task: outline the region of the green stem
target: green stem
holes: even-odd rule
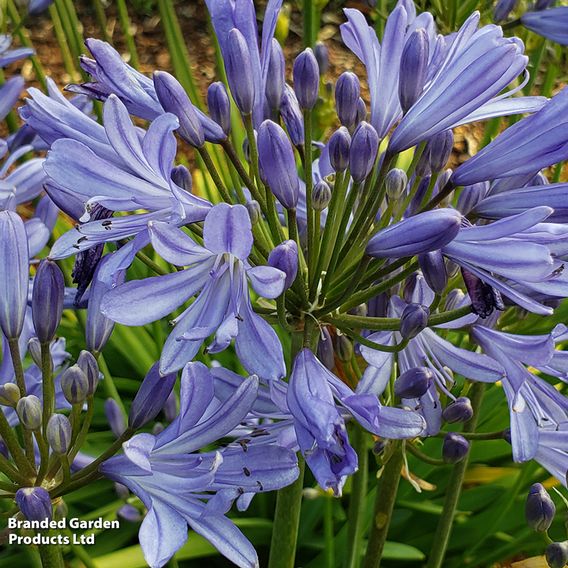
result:
[[[305,464],[304,459],[299,457],[299,475],[294,483],[278,491],[272,535],[268,568],[294,568],[301,507]]]
[[[41,343],[41,363],[42,377],[43,399],[43,420],[42,420],[44,436],[47,429],[47,425],[50,418],[54,411],[55,390],[53,380],[52,365],[52,361],[49,343]]]
[[[139,60],[134,38],[132,32],[132,28],[125,0],[118,0],[116,2],[120,23],[126,42],[130,56],[129,64],[136,69],[139,67]]]
[[[393,445],[393,450],[389,460],[386,464],[380,480],[380,484],[377,490],[373,514],[373,520],[364,562],[364,568],[379,568],[381,563],[382,556],[393,511],[401,475],[401,471],[403,463],[402,441],[396,440],[391,442]]]
[[[201,157],[208,171],[212,178],[214,183],[218,190],[222,200],[228,203],[232,203],[232,199],[229,193],[219,175],[212,160],[210,155],[205,147],[196,148]]]
[[[353,475],[347,524],[348,528],[348,532],[346,558],[345,564],[346,568],[358,568],[361,555],[361,542],[363,534],[363,528],[365,508],[365,499],[367,491],[368,471],[368,459],[367,436],[365,432],[359,425],[355,425],[352,437],[352,444],[358,455],[358,471]]]
[[[24,376],[24,370],[22,364],[20,352],[18,338],[12,338],[8,340],[8,341],[11,358],[17,385],[20,391],[21,398],[27,395],[27,391]]]
[[[38,548],[43,568],[64,568],[64,563],[62,554],[61,545],[57,544],[39,544]],[[44,533],[47,536],[52,535],[51,531]]]
[[[452,473],[448,484],[445,489],[446,495],[442,513],[434,536],[432,548],[428,559],[427,568],[442,568],[445,555],[449,541],[454,518],[462,488],[465,475],[468,466],[469,458],[469,453],[461,462],[454,465]],[[464,433],[470,433],[474,432],[477,425],[481,403],[485,388],[484,383],[474,383],[471,392],[471,401],[474,412],[473,418],[464,425]]]
[[[0,436],[6,444],[11,455],[19,470],[22,475],[31,477],[35,476],[35,471],[30,463],[26,458],[19,444],[14,431],[8,422],[2,410],[0,410]]]

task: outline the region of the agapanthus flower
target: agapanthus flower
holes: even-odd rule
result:
[[[153,222],[149,225],[150,237],[155,250],[166,260],[178,266],[188,266],[185,270],[162,276],[129,282],[109,292],[103,301],[102,308],[104,314],[115,321],[129,325],[141,325],[164,317],[198,292],[200,296],[173,322],[175,326],[164,346],[161,359],[161,372],[166,373],[180,368],[194,357],[205,339],[215,333],[215,341],[208,347],[208,351],[214,353],[225,349],[234,338],[238,357],[248,371],[270,379],[284,376],[285,369],[281,345],[274,331],[252,308],[248,285],[249,281],[258,294],[266,298],[276,298],[283,292],[286,274],[270,266],[251,266],[247,260],[252,248],[253,240],[249,215],[245,207],[241,205],[232,206],[222,203],[211,209],[204,222],[204,246],[199,246],[183,231],[165,223]]]
[[[190,363],[183,370],[181,382],[180,412],[177,418],[158,435],[138,434],[123,445],[124,455],[114,457],[104,462],[100,469],[106,476],[126,486],[142,500],[148,510],[140,529],[139,538],[147,562],[153,567],[162,567],[186,541],[189,527],[206,538],[226,557],[239,566],[249,568],[258,567],[258,559],[253,546],[225,514],[231,502],[243,494],[275,490],[293,482],[299,473],[295,454],[282,446],[272,445],[246,449],[239,445],[199,454],[200,449],[228,434],[246,417],[257,397],[258,380],[254,378],[247,380],[222,404],[215,406],[212,376],[202,363]]]
[[[525,12],[520,19],[522,24],[528,29],[544,37],[562,45],[568,45],[568,6],[561,6],[542,10]]]

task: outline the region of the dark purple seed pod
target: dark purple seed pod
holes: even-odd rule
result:
[[[341,124],[349,129],[353,128],[357,122],[357,117],[358,105],[360,94],[360,85],[358,77],[353,73],[348,71],[341,74],[337,81],[335,91],[336,111]]]
[[[16,493],[15,498],[16,503],[24,516],[29,521],[44,521],[45,519],[52,520],[52,505],[50,496],[48,491],[42,487],[28,487],[19,489]]]
[[[49,259],[45,259],[40,262],[34,281],[32,296],[32,317],[37,337],[41,343],[49,343],[53,338],[61,320],[63,305],[65,285],[63,274],[57,264]]]
[[[400,332],[403,338],[410,339],[416,336],[427,326],[430,313],[429,308],[423,305],[415,303],[411,303],[406,306],[401,316],[401,323]]]
[[[287,240],[276,246],[270,253],[267,262],[268,265],[278,269],[285,273],[286,277],[285,282],[285,290],[291,287],[295,280],[298,272],[298,250],[296,242],[292,240]]]
[[[301,108],[307,110],[311,110],[317,102],[319,90],[319,67],[315,56],[311,48],[307,48],[295,58],[293,69],[293,74],[294,90]]]
[[[444,437],[442,451],[442,455],[444,462],[451,464],[457,463],[463,460],[467,456],[469,449],[469,441],[459,434],[451,432]]]
[[[453,401],[445,407],[442,413],[442,417],[447,423],[468,422],[473,416],[473,410],[470,399],[467,397],[460,397]]]
[[[432,383],[434,376],[431,370],[425,367],[415,367],[400,375],[394,382],[394,392],[396,397],[407,399],[418,398],[425,394]]]
[[[266,97],[270,110],[276,110],[280,109],[281,104],[284,91],[285,81],[285,60],[282,48],[277,40],[273,37],[271,44],[269,64],[266,85]]]
[[[252,65],[250,51],[246,40],[242,33],[234,27],[228,34],[224,60],[228,83],[234,100],[242,115],[250,115],[253,109],[255,94],[254,89]]]
[[[346,170],[349,165],[349,158],[351,142],[351,137],[347,128],[342,126],[331,135],[328,144],[329,157],[332,168],[337,172],[342,172]]]
[[[372,171],[377,155],[379,140],[378,134],[371,124],[363,121],[357,127],[352,137],[350,149],[349,162],[350,172],[353,179],[356,183],[362,183]]]
[[[556,507],[550,496],[542,484],[536,483],[530,487],[525,505],[525,515],[528,526],[533,530],[537,532],[546,532],[550,527],[554,519],[556,512]]]
[[[410,109],[422,94],[427,78],[429,55],[429,43],[427,33],[424,28],[418,28],[411,34],[409,39],[406,41],[401,58],[399,81],[399,96],[402,108],[405,113]]]
[[[220,126],[224,133],[228,136],[231,130],[231,107],[229,97],[224,84],[221,82],[214,82],[209,87],[207,93],[207,100],[208,110],[211,118]]]
[[[436,250],[424,253],[418,256],[419,265],[427,284],[435,293],[440,294],[445,290],[448,282],[448,277],[444,258],[440,250]]]

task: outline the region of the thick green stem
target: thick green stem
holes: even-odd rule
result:
[[[129,16],[127,6],[125,0],[116,0],[120,24],[126,41],[130,57],[129,64],[136,69],[139,67],[139,60],[135,42],[132,32],[132,27]]]
[[[296,482],[278,491],[272,535],[268,568],[294,568],[302,498],[304,471],[305,465],[304,460],[300,456],[299,461],[300,472]]]
[[[47,429],[47,425],[50,418],[54,411],[55,391],[53,379],[52,365],[52,361],[50,349],[50,344],[46,342],[41,344],[41,363],[42,377],[43,399],[43,417],[42,422],[44,436]]]
[[[441,516],[433,540],[433,544],[428,561],[427,568],[441,568],[443,563],[450,537],[454,518],[462,488],[465,474],[468,466],[469,456],[469,452],[465,459],[455,465],[452,472],[449,482],[446,488],[446,496]],[[470,433],[474,432],[477,425],[481,403],[483,396],[485,387],[484,383],[475,383],[472,388],[471,393],[471,401],[474,412],[473,418],[464,425],[464,433]]]
[[[64,568],[64,564],[61,547],[59,544],[39,544],[38,548],[43,568]],[[44,536],[53,536],[53,533],[50,531],[42,534]]]
[[[394,440],[391,455],[384,468],[377,491],[370,534],[364,564],[364,568],[379,568],[381,564],[382,555],[386,541],[401,476],[401,471],[404,461],[401,440]]]

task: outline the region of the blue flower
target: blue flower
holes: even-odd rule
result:
[[[212,353],[223,351],[235,337],[237,354],[247,370],[266,378],[278,378],[285,375],[285,367],[281,345],[273,329],[252,310],[248,286],[248,280],[258,294],[266,298],[277,298],[284,289],[286,276],[281,270],[268,266],[251,267],[247,260],[253,243],[249,214],[243,205],[230,206],[223,203],[214,207],[206,217],[204,225],[204,247],[199,246],[183,231],[165,223],[153,222],[148,226],[155,250],[168,261],[178,266],[188,266],[185,270],[162,276],[129,282],[109,292],[103,301],[103,314],[117,322],[129,325],[141,325],[164,317],[198,292],[199,296],[183,313],[174,320],[175,326],[164,346],[160,369],[163,374],[180,368],[194,357],[205,339],[215,332],[215,340],[207,350]]]
[[[532,12],[526,12],[520,18],[523,25],[530,30],[544,37],[562,45],[568,45],[568,6],[561,6],[554,8]]]

